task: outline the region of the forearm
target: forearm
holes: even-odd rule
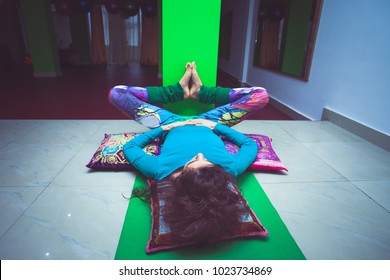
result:
[[[155,178],[156,167],[158,164],[159,156],[152,156],[147,154],[143,149],[146,145],[162,135],[165,131],[160,127],[139,135],[134,138],[128,142],[123,146],[123,151],[126,158],[132,166],[138,170],[147,177],[151,178]]]
[[[161,136],[164,132],[163,127],[159,127],[138,135],[124,145],[123,150],[128,149],[134,147],[144,148],[145,146],[157,138]]]
[[[229,96],[230,88],[216,87],[212,87],[202,86],[199,91],[198,96],[198,98],[199,102],[209,104],[214,104],[216,103],[221,104],[225,104],[229,102]]]
[[[221,135],[225,136],[227,140],[235,144],[239,147],[239,151],[234,155],[238,174],[240,174],[246,170],[251,163],[255,160],[258,150],[257,144],[254,140],[247,136],[229,127],[219,124],[217,124],[214,129],[214,131],[217,135]]]

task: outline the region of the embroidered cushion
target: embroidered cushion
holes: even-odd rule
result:
[[[90,168],[96,169],[107,170],[113,169],[114,170],[127,170],[132,167],[125,157],[123,151],[123,145],[135,137],[138,133],[129,132],[131,133],[109,134],[105,134],[103,139],[99,147],[88,164],[86,166]],[[160,154],[160,140],[158,139],[147,145],[144,149],[145,152],[151,155],[156,155]]]
[[[258,147],[258,152],[256,158],[252,164],[248,168],[248,170],[283,170],[288,171],[288,169],[284,166],[275,152],[272,147],[272,139],[267,136],[258,134],[244,134],[253,139],[256,143]],[[239,148],[238,146],[222,137],[226,148],[229,153],[234,154],[238,152]]]
[[[192,245],[191,243],[187,243],[183,244],[175,242],[172,236],[169,226],[164,221],[163,215],[161,213],[164,202],[160,195],[164,188],[170,187],[169,181],[165,180],[157,182],[157,181],[149,179],[148,182],[149,186],[155,183],[154,191],[152,191],[150,199],[151,200],[152,218],[152,227],[150,235],[150,238],[146,247],[146,253],[152,253],[172,249],[185,246]],[[233,191],[239,194],[242,206],[245,210],[244,214],[241,217],[241,224],[238,226],[236,231],[232,234],[222,236],[217,240],[212,240],[214,242],[231,239],[255,236],[265,236],[269,233],[263,226],[255,214],[248,205],[248,203],[234,184],[230,184],[228,187]]]

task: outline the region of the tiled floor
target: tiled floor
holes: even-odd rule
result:
[[[147,130],[133,121],[121,120],[0,120],[0,259],[113,259],[128,203],[122,196],[130,194],[135,176],[134,172],[95,172],[85,167],[105,133],[115,133],[131,131],[142,132]],[[328,122],[290,121],[245,121],[234,128],[244,133],[260,133],[272,137],[274,148],[290,172],[284,173],[258,172],[256,176],[305,255],[309,259],[390,259],[390,153]]]

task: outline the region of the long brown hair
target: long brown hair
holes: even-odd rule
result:
[[[172,235],[177,242],[206,243],[220,238],[235,231],[239,225],[240,218],[243,212],[243,209],[240,203],[240,196],[228,185],[234,183],[232,176],[225,171],[221,166],[216,165],[211,167],[206,167],[199,169],[192,169],[184,170],[177,176],[171,176],[171,187],[164,188],[162,195],[164,199],[164,204],[162,213],[164,220],[171,229]]]

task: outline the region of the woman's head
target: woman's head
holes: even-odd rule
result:
[[[234,232],[239,224],[243,209],[241,205],[240,196],[232,190],[229,186],[233,181],[231,175],[224,171],[222,167],[213,164],[208,166],[200,168],[192,168],[187,165],[179,175],[172,178],[171,183],[172,187],[165,190],[163,195],[165,203],[163,209],[163,214],[165,222],[170,226],[173,236],[177,241],[186,243],[187,242],[204,243],[218,239],[227,234]]]

